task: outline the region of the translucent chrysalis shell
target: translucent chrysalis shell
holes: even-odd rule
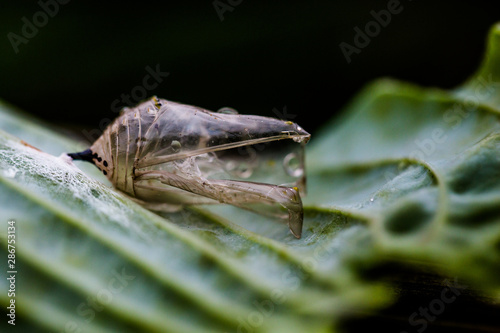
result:
[[[233,109],[225,108],[215,112],[154,97],[132,108],[125,108],[122,113],[87,150],[81,153],[67,154],[74,159],[86,160],[95,164],[107,177],[115,188],[139,200],[150,209],[174,211],[188,205],[226,203],[266,215],[271,215],[287,223],[293,235],[299,239],[302,231],[303,211],[300,194],[305,194],[304,148],[311,135],[293,122],[259,116],[237,114]]]

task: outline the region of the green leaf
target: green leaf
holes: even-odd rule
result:
[[[495,299],[499,297],[500,231],[499,199],[500,169],[499,160],[500,124],[499,120],[500,106],[500,25],[495,25],[491,30],[488,42],[488,52],[481,68],[465,84],[449,91],[433,88],[422,88],[392,80],[380,80],[369,85],[348,107],[340,124],[330,123],[322,132],[309,151],[309,162],[311,195],[306,199],[306,203],[326,211],[339,211],[347,215],[356,215],[368,224],[375,245],[384,255],[396,260],[408,261],[417,260],[433,267],[438,266],[440,271],[466,279]]]
[[[298,241],[283,226],[261,216],[229,206],[194,207],[175,213],[154,214],[112,189],[95,168],[79,162],[76,166],[58,157],[62,153],[82,150],[82,144],[61,134],[4,104],[0,104],[0,221],[5,224],[0,230],[0,271],[7,272],[8,238],[7,221],[15,221],[16,325],[27,330],[70,331],[150,331],[195,332],[234,331],[285,332],[321,332],[334,330],[342,319],[353,314],[373,312],[396,300],[398,284],[391,282],[388,264],[418,272],[431,271],[465,281],[485,295],[497,300],[500,296],[500,98],[500,26],[494,26],[490,33],[487,56],[478,72],[457,89],[423,88],[389,79],[382,79],[367,86],[346,109],[340,119],[334,119],[312,138],[307,154],[308,196],[304,198],[305,216],[303,236]],[[0,303],[6,307],[11,299],[6,291],[11,287],[7,279],[1,279]]]

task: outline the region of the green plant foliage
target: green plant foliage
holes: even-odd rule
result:
[[[0,106],[0,220],[5,225],[0,230],[0,272],[7,272],[7,220],[16,220],[16,314],[20,319],[18,329],[66,332],[149,331],[174,332],[306,332],[333,331],[339,320],[350,314],[377,311],[397,298],[396,286],[367,273],[388,264],[411,266],[415,271],[431,269],[440,274],[460,278],[489,297],[498,300],[500,294],[500,26],[493,26],[489,37],[487,55],[481,68],[465,84],[452,90],[419,87],[387,79],[376,81],[364,89],[347,108],[342,117],[325,126],[311,141],[307,154],[308,196],[304,199],[305,217],[303,237],[298,241],[283,226],[263,217],[228,206],[189,208],[176,213],[154,214],[109,187],[97,170],[81,163],[74,165],[57,156],[64,152],[81,150],[81,144],[44,127],[4,103]],[[10,298],[1,291],[0,303],[6,307]],[[9,289],[7,279],[0,279],[1,290]],[[42,150],[38,151],[23,143],[20,139]]]

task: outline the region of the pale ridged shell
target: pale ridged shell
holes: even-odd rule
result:
[[[105,130],[103,134],[90,148],[93,162],[108,178],[115,187],[131,196],[148,203],[174,209],[183,205],[221,202],[231,204],[263,213],[262,209],[253,207],[259,204],[270,207],[276,205],[286,208],[286,212],[271,210],[271,214],[287,220],[294,236],[300,237],[302,225],[302,207],[299,192],[305,193],[305,172],[289,173],[287,186],[283,186],[246,181],[249,172],[233,173],[231,167],[236,169],[241,161],[250,157],[243,158],[244,148],[285,139],[302,143],[298,152],[293,153],[299,168],[304,168],[303,146],[311,136],[295,123],[272,118],[231,113],[216,113],[200,108],[153,97],[133,108],[128,108]],[[233,155],[237,149],[241,156],[231,157],[219,157],[230,150]],[[218,179],[215,175],[222,173],[230,174],[234,177]]]

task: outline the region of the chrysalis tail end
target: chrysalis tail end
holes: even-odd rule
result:
[[[74,160],[81,160],[86,161],[92,163],[94,163],[92,159],[93,158],[92,154],[93,155],[92,151],[89,149],[86,150],[78,153],[72,153],[66,154]]]

